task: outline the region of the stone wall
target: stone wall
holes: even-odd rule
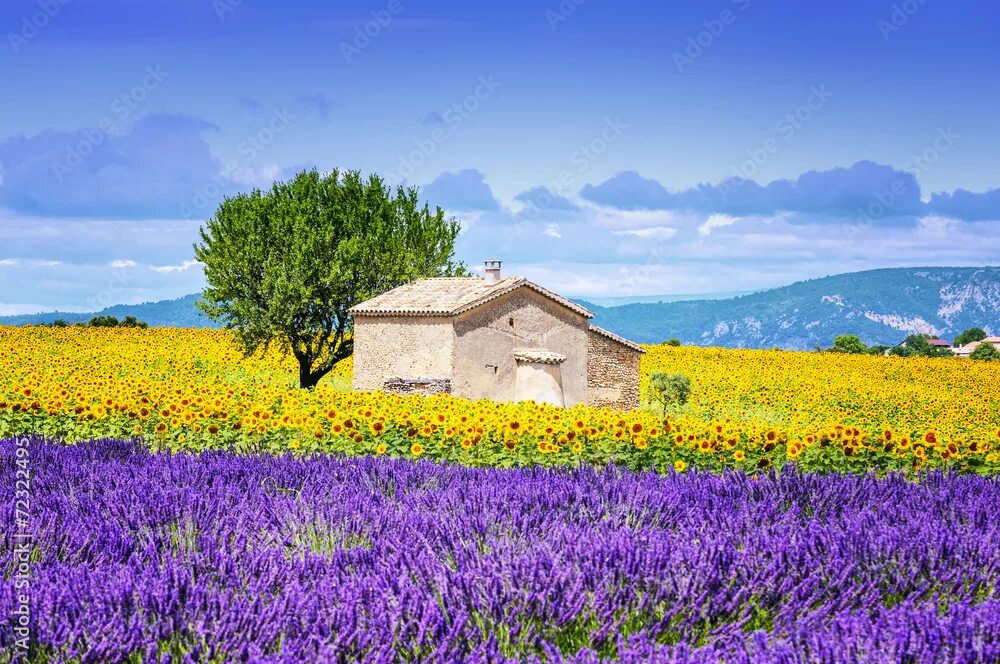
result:
[[[421,395],[426,396],[443,393],[451,393],[451,381],[447,379],[419,378],[392,378],[383,384],[383,391],[404,395]]]
[[[567,356],[560,367],[565,406],[587,402],[587,347],[588,323],[586,318],[527,287],[522,287],[457,317],[454,324],[456,337],[452,388],[454,395],[472,399],[489,399],[497,401],[511,401],[515,399],[516,370],[514,351],[518,349],[544,349]]]
[[[387,381],[400,378],[452,379],[454,336],[452,319],[441,317],[373,316],[356,316],[354,323],[354,367],[353,386],[355,390],[375,390],[384,389]]]
[[[633,349],[595,332],[589,332],[589,353],[587,381],[588,385],[588,404],[592,406],[607,407],[619,410],[627,410],[638,407],[639,403],[640,360],[641,354]]]

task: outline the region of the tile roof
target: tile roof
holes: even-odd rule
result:
[[[384,316],[453,316],[463,313],[524,286],[532,289],[587,318],[592,318],[594,314],[579,305],[521,277],[505,277],[493,285],[478,277],[458,277],[454,278],[431,278],[414,281],[377,296],[352,308],[349,312],[353,315]]]
[[[994,337],[987,337],[981,341],[976,341],[970,342],[956,349],[956,352],[960,354],[966,354],[970,353],[983,343],[989,343],[1000,348],[1000,337],[992,336]]]
[[[590,331],[619,343],[640,353],[646,353],[646,350],[637,344],[628,340],[609,331],[592,324],[589,327]]]
[[[543,349],[515,349],[513,352],[514,360],[534,363],[549,364],[560,364],[567,359],[566,355]]]

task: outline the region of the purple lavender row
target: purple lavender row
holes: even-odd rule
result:
[[[28,661],[400,661],[601,660],[687,662],[1000,662],[1000,481],[979,477],[930,475],[915,483],[899,478],[801,475],[791,470],[756,480],[740,474],[637,474],[622,470],[488,470],[395,460],[152,454],[132,442],[103,440],[71,447],[30,440],[26,459],[31,470],[29,519],[18,525],[16,482],[18,445],[0,440],[0,564],[7,580],[0,595],[0,661],[22,656],[16,617],[24,590],[16,587],[20,525],[31,535]]]

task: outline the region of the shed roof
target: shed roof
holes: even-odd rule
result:
[[[587,318],[592,318],[593,314],[587,309],[532,282],[523,277],[505,277],[492,285],[480,277],[443,277],[417,280],[384,293],[354,307],[349,311],[353,315],[378,316],[454,316],[470,310],[522,287],[527,287]]]
[[[592,324],[589,327],[590,331],[594,333],[612,340],[640,353],[646,353],[646,350],[637,344],[626,339],[609,331]]]
[[[524,362],[546,364],[562,364],[567,358],[567,356],[553,351],[542,349],[516,349],[512,352],[516,361]]]

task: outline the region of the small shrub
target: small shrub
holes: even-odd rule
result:
[[[664,417],[668,406],[673,404],[680,405],[687,403],[691,393],[691,383],[688,377],[680,373],[668,374],[661,372],[655,372],[649,377],[650,398],[652,402],[661,404]]]
[[[995,361],[1000,360],[1000,351],[993,344],[984,342],[979,344],[970,355],[972,359],[976,360]]]

